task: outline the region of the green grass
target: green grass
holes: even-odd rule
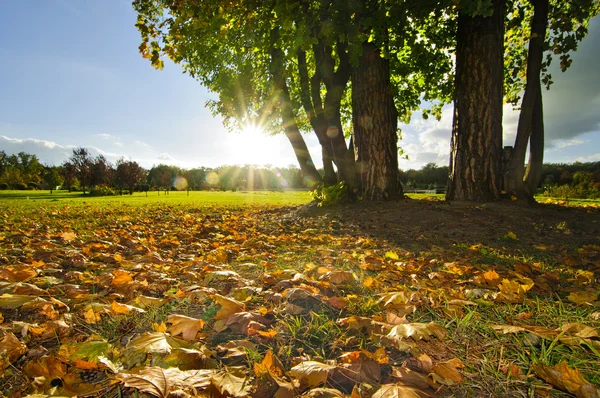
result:
[[[15,206],[32,207],[49,204],[56,204],[73,206],[94,204],[111,206],[123,204],[137,206],[152,204],[183,205],[195,204],[204,205],[275,205],[279,206],[288,205],[296,205],[308,203],[311,199],[309,192],[305,191],[287,191],[283,192],[267,191],[242,191],[238,192],[204,191],[190,191],[189,195],[184,191],[172,191],[167,195],[162,192],[148,192],[148,194],[136,192],[132,195],[97,197],[93,197],[79,192],[55,191],[51,194],[47,191],[0,191],[0,206]]]

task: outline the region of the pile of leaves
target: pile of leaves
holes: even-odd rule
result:
[[[544,396],[557,389],[581,397],[599,397],[600,339],[600,306],[597,282],[600,263],[600,246],[588,245],[577,248],[539,247],[540,252],[560,261],[554,263],[507,256],[494,263],[484,261],[485,245],[480,244],[444,250],[431,246],[429,252],[411,253],[383,239],[363,235],[349,222],[327,216],[301,217],[291,208],[275,209],[267,207],[237,208],[152,205],[147,207],[43,206],[36,209],[5,208],[1,210],[0,251],[0,388],[9,397],[35,396],[278,397],[423,397],[456,394],[494,395],[533,392]],[[514,233],[503,236],[507,240],[519,239]]]

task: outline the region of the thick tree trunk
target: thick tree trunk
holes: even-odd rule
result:
[[[323,182],[325,186],[331,186],[337,184],[337,175],[333,166],[333,155],[331,149],[328,145],[322,145],[322,154],[324,175],[323,178]]]
[[[355,150],[359,181],[364,199],[373,201],[398,199],[402,194],[402,188],[399,183],[398,172],[397,129],[397,111],[394,104],[392,88],[390,78],[389,61],[381,57],[379,50],[372,43],[363,43],[363,52],[359,60],[359,65],[352,70],[353,143]]]
[[[544,153],[544,135],[543,106],[541,84],[538,87],[538,94],[534,105],[532,121],[532,128],[529,147],[529,157],[527,167],[525,174],[525,187],[530,198],[533,198],[541,179]]]
[[[294,112],[292,108],[290,96],[285,78],[283,64],[283,54],[281,50],[274,47],[271,50],[271,73],[280,107],[280,114],[282,118],[284,126],[284,131],[293,148],[301,169],[309,187],[311,187],[322,181],[321,177],[316,168],[303,138],[297,126]]]
[[[454,113],[448,185],[446,200],[473,201],[480,202],[498,200],[500,191],[501,176],[503,80],[503,26],[504,4],[503,0],[493,0],[494,11],[492,16],[485,18],[459,14],[457,38]]]
[[[538,96],[541,96],[541,86],[540,77],[543,58],[545,36],[548,22],[548,0],[533,0],[534,12],[531,29],[527,63],[527,80],[521,106],[514,148],[505,172],[507,176],[507,185],[505,189],[508,194],[515,195],[521,199],[533,200],[533,194],[526,186],[524,182],[525,168],[525,157],[527,149],[527,144],[533,132],[534,116],[536,104],[540,106],[542,101],[538,104]],[[542,138],[542,153],[543,151],[543,136]]]

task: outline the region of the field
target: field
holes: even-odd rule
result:
[[[383,205],[361,203],[327,208],[312,207],[307,192],[181,192],[101,198],[70,193],[2,192],[0,198],[0,390],[7,396],[94,396],[105,397],[256,396],[390,397],[395,396],[599,396],[600,379],[600,304],[597,284],[600,271],[600,217],[596,207],[565,207],[554,203],[527,209],[512,203],[479,205],[420,199],[407,199]]]

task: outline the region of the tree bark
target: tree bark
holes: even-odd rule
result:
[[[544,44],[548,20],[548,14],[549,4],[548,0],[533,0],[534,12],[532,21],[527,62],[526,86],[522,101],[514,147],[510,161],[505,172],[507,176],[507,185],[505,189],[508,194],[515,195],[521,199],[533,200],[534,191],[530,190],[524,181],[525,169],[525,158],[528,142],[533,133],[533,124],[539,126],[539,122],[534,122],[535,106],[541,106],[541,98],[538,104],[538,98],[541,94],[541,86],[540,77],[543,58]],[[539,136],[535,141],[539,145]],[[543,152],[543,138],[541,151]],[[530,178],[530,183],[535,182]],[[537,152],[541,148],[536,148]]]
[[[335,62],[331,54],[331,48],[327,46],[323,46],[324,51],[319,54],[316,50],[315,55],[317,62],[317,66],[322,68],[323,74],[323,81],[327,90],[325,98],[324,114],[327,127],[326,135],[337,167],[341,178],[346,184],[350,196],[353,200],[358,190],[358,182],[354,154],[348,150],[344,135],[341,119],[341,102],[352,71],[346,45],[339,42],[337,44],[337,52],[339,59],[339,66],[334,70]]]
[[[389,61],[381,57],[380,51],[371,43],[363,43],[363,52],[359,59],[359,64],[352,72],[353,141],[358,172],[359,183],[364,199],[372,201],[391,200],[401,197],[402,191],[398,176],[397,125],[397,111],[394,104],[393,94],[390,76]]]
[[[276,93],[280,107],[280,114],[282,118],[284,126],[284,131],[293,148],[301,169],[309,187],[311,187],[322,181],[321,177],[316,168],[303,138],[297,126],[289,92],[285,78],[283,63],[284,56],[281,50],[274,47],[271,48],[271,63],[270,67]]]
[[[537,87],[539,91],[534,105],[532,121],[532,128],[529,147],[529,157],[527,167],[525,173],[525,187],[528,193],[529,197],[533,199],[541,179],[544,154],[544,135],[543,106],[541,84]]]
[[[323,115],[320,94],[321,75],[318,66],[312,80],[312,90],[309,78],[306,58],[306,54],[304,50],[298,50],[297,56],[299,73],[300,99],[305,112],[322,148],[322,155],[324,174],[323,181],[325,186],[330,186],[337,183],[337,176],[333,167],[334,156],[326,135],[327,125]]]
[[[471,201],[484,202],[498,200],[500,191],[501,178],[503,81],[503,32],[504,0],[493,0],[493,15],[489,17],[473,17],[459,13],[457,37],[454,112],[448,185],[446,200]]]

